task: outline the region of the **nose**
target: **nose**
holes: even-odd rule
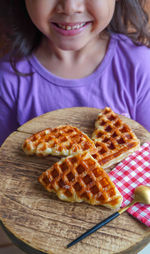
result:
[[[60,0],[57,6],[57,13],[59,13],[67,15],[72,15],[76,13],[82,13],[84,11],[84,7],[83,0]]]

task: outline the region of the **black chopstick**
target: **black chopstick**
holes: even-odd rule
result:
[[[68,248],[74,245],[78,242],[82,240],[99,229],[100,228],[108,223],[112,220],[119,216],[121,214],[118,212],[116,212],[110,216],[99,223],[95,225],[95,226],[88,230],[77,238],[71,242],[65,247]]]

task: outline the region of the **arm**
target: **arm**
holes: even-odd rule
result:
[[[14,87],[9,80],[9,75],[6,75],[6,79],[1,72],[0,77],[0,147],[4,141],[10,133],[17,129],[18,125],[17,120],[17,106],[16,93],[17,89],[15,89],[15,87],[17,88],[17,83]]]
[[[138,98],[136,110],[136,121],[140,123],[142,125],[150,132],[150,77],[148,81],[147,79],[147,84],[145,84],[145,87],[143,87],[142,91],[140,91]]]
[[[18,125],[16,117],[16,107],[12,105],[12,107],[10,107],[6,101],[0,96],[0,147],[9,134],[18,128]]]
[[[148,60],[145,56],[145,62],[144,59],[138,71],[139,75],[137,88],[137,92],[136,109],[136,118],[135,120],[145,127],[149,132],[150,130],[150,60],[148,56]],[[149,55],[150,57],[150,54]]]

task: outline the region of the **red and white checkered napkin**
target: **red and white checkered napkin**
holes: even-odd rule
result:
[[[133,197],[133,193],[135,188],[140,185],[146,185],[150,186],[150,143],[144,143],[139,150],[135,152],[125,159],[114,168],[109,174],[112,180],[115,184],[122,195],[123,196],[123,200],[122,207],[126,206],[127,205],[132,201]],[[146,205],[138,203],[128,209],[127,212],[129,213],[136,218],[146,225],[150,227],[150,205]]]

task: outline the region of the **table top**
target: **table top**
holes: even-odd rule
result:
[[[84,108],[71,108],[53,111],[31,120],[20,127],[17,131],[12,133],[5,141],[0,149],[0,216],[1,224],[11,239],[21,248],[28,253],[52,253],[63,254],[68,253],[95,254],[130,253],[134,254],[141,250],[150,240],[150,229],[131,216],[126,212],[74,246],[69,249],[64,249],[68,243],[105,218],[111,215],[114,211],[101,206],[94,206],[84,203],[70,203],[59,200],[54,193],[48,193],[39,183],[37,179],[39,175],[61,158],[50,156],[45,158],[41,158],[34,156],[29,156],[25,155],[22,149],[22,145],[25,139],[34,133],[46,128],[52,128],[64,124],[68,124],[76,127],[90,136],[94,129],[94,122],[101,109],[82,107]],[[123,116],[119,117],[130,126],[142,143],[150,141],[150,133],[136,122]]]

